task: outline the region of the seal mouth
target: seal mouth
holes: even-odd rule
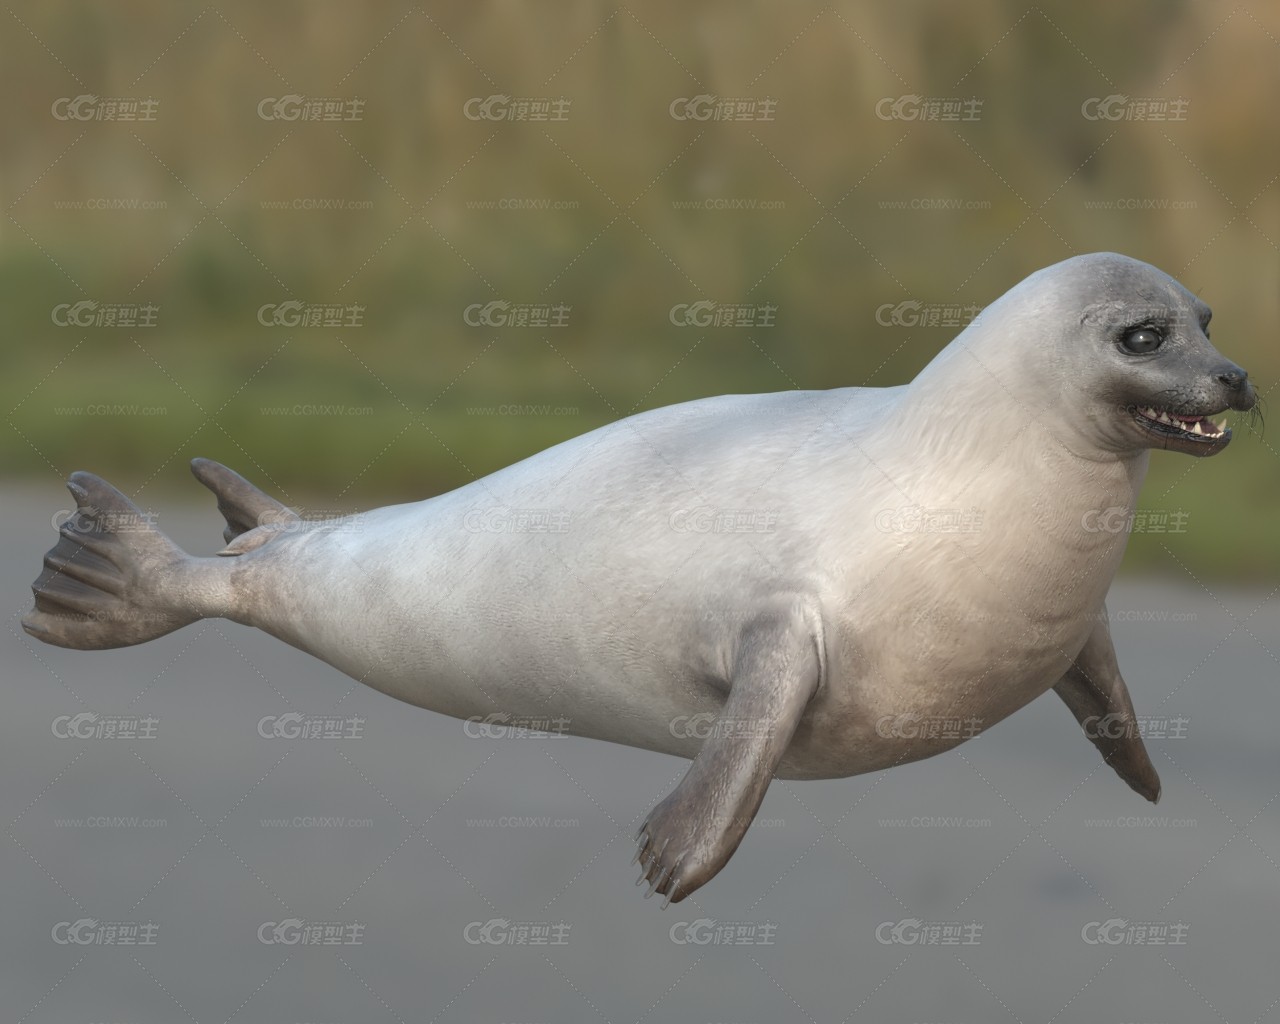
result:
[[[1161,448],[1170,448],[1196,455],[1214,454],[1224,448],[1231,440],[1232,433],[1224,418],[1221,422],[1213,422],[1208,415],[1176,413],[1168,410],[1144,406],[1131,406],[1130,410],[1136,423],[1144,433],[1158,441]]]

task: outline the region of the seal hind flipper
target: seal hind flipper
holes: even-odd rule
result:
[[[1105,760],[1130,787],[1154,804],[1161,796],[1161,783],[1144,745],[1131,699],[1119,669],[1106,618],[1105,604],[1094,629],[1071,667],[1054,688],[1073,713]]]
[[[191,461],[191,469],[196,478],[217,496],[219,510],[227,521],[223,539],[230,544],[239,536],[266,524],[291,522],[299,520],[298,514],[264,492],[228,467],[209,459],[196,458]]]
[[[66,484],[77,504],[76,510],[60,524],[58,542],[44,557],[44,570],[32,585],[35,607],[21,622],[27,633],[45,642],[73,649],[101,649],[128,646],[159,637],[201,617],[174,600],[172,583],[191,559],[155,526],[153,519],[109,483],[90,473],[75,472]]]
[[[656,892],[666,897],[663,905],[681,901],[712,878],[730,860],[754,818],[777,767],[822,677],[822,648],[820,620],[801,609],[790,609],[756,619],[742,635],[728,697],[712,732],[678,786],[652,810],[637,833],[640,883],[650,882],[646,898]]]

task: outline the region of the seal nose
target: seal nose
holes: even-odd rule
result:
[[[1226,372],[1220,372],[1217,376],[1217,380],[1231,390],[1238,391],[1244,387],[1247,379],[1247,372],[1240,368],[1234,366]]]
[[[1234,364],[1229,363],[1214,372],[1215,379],[1229,392],[1228,402],[1231,408],[1242,411],[1252,408],[1257,400],[1254,388],[1248,381],[1248,372]]]

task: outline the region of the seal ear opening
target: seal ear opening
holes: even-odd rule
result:
[[[191,469],[196,478],[217,496],[219,510],[227,521],[223,536],[229,544],[240,536],[268,524],[286,524],[300,521],[299,515],[249,482],[237,473],[215,461],[203,458],[194,458],[191,463]],[[263,541],[269,538],[270,534],[263,536]]]

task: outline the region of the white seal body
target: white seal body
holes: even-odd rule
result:
[[[447,494],[330,523],[308,523],[222,465],[196,459],[192,470],[216,494],[227,521],[225,557],[196,559],[177,549],[114,487],[86,472],[68,480],[78,510],[47,555],[24,629],[44,642],[85,649],[141,643],[203,617],[221,616],[264,629],[395,698],[453,716],[554,728],[694,759],[680,785],[650,812],[638,835],[641,879],[669,899],[680,900],[711,878],[736,850],[772,778],[848,777],[929,756],[974,736],[1053,687],[1110,765],[1143,797],[1159,799],[1160,781],[1143,746],[1106,623],[1104,598],[1120,560],[1152,447],[1204,457],[1225,449],[1232,431],[1210,417],[1226,409],[1249,410],[1257,399],[1245,373],[1208,342],[1209,307],[1158,269],[1115,254],[1089,254],[1038,271],[993,303],[905,386],[722,396],[642,413],[566,442]]]
[[[235,560],[236,618],[257,625],[396,698],[461,718],[503,713],[525,720],[562,719],[570,732],[692,757],[703,741],[692,718],[718,712],[730,687],[735,645],[760,611],[786,594],[809,600],[819,610],[825,672],[778,773],[790,777],[844,776],[930,755],[999,720],[1055,684],[1085,642],[1128,535],[1079,528],[1091,509],[1133,508],[1145,461],[1078,464],[1068,451],[1027,453],[1025,443],[993,447],[978,472],[947,430],[929,447],[902,449],[907,388],[723,396],[646,413],[572,440],[448,494],[281,536]],[[964,726],[924,743],[910,716],[964,719]]]

